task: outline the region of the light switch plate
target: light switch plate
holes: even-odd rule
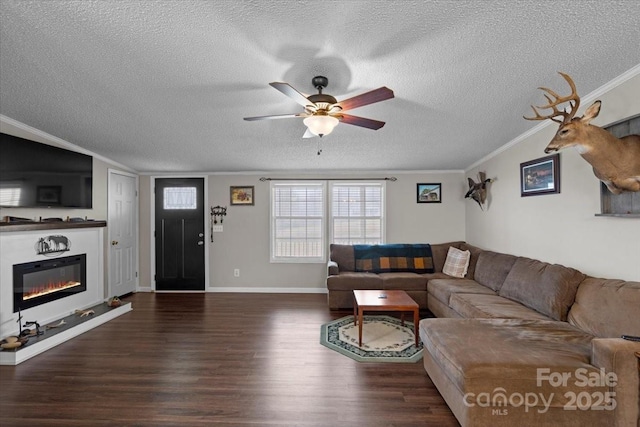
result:
[[[212,227],[212,231],[215,232],[223,232],[223,225],[215,225]]]

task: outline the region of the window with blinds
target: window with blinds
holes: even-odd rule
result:
[[[339,244],[384,244],[384,183],[348,182],[350,183],[332,183],[330,187],[331,198],[330,209],[330,222],[331,242]]]
[[[271,226],[271,239],[272,243],[271,258],[272,262],[325,262],[325,240],[326,184],[322,182],[307,181],[309,182],[271,182],[272,207]]]

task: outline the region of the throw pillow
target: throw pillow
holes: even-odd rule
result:
[[[470,250],[462,251],[454,247],[449,247],[447,257],[443,269],[443,273],[453,277],[462,278],[467,274],[467,272],[470,260]]]

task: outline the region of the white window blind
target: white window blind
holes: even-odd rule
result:
[[[325,262],[325,210],[326,186],[324,182],[311,182],[271,182],[272,205],[271,226],[271,237],[272,243],[271,260],[275,262]]]
[[[331,183],[331,209],[330,218],[331,242],[339,244],[379,244],[384,243],[384,183],[360,183],[351,182],[347,183]]]

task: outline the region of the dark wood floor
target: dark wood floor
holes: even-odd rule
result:
[[[137,426],[217,425],[244,426],[458,426],[456,420],[424,371],[422,364],[358,363],[319,344],[320,325],[328,321],[352,313],[328,311],[325,294],[161,294],[139,293],[125,299],[133,303],[133,311],[14,367],[0,366],[0,426],[88,426],[92,425]]]

